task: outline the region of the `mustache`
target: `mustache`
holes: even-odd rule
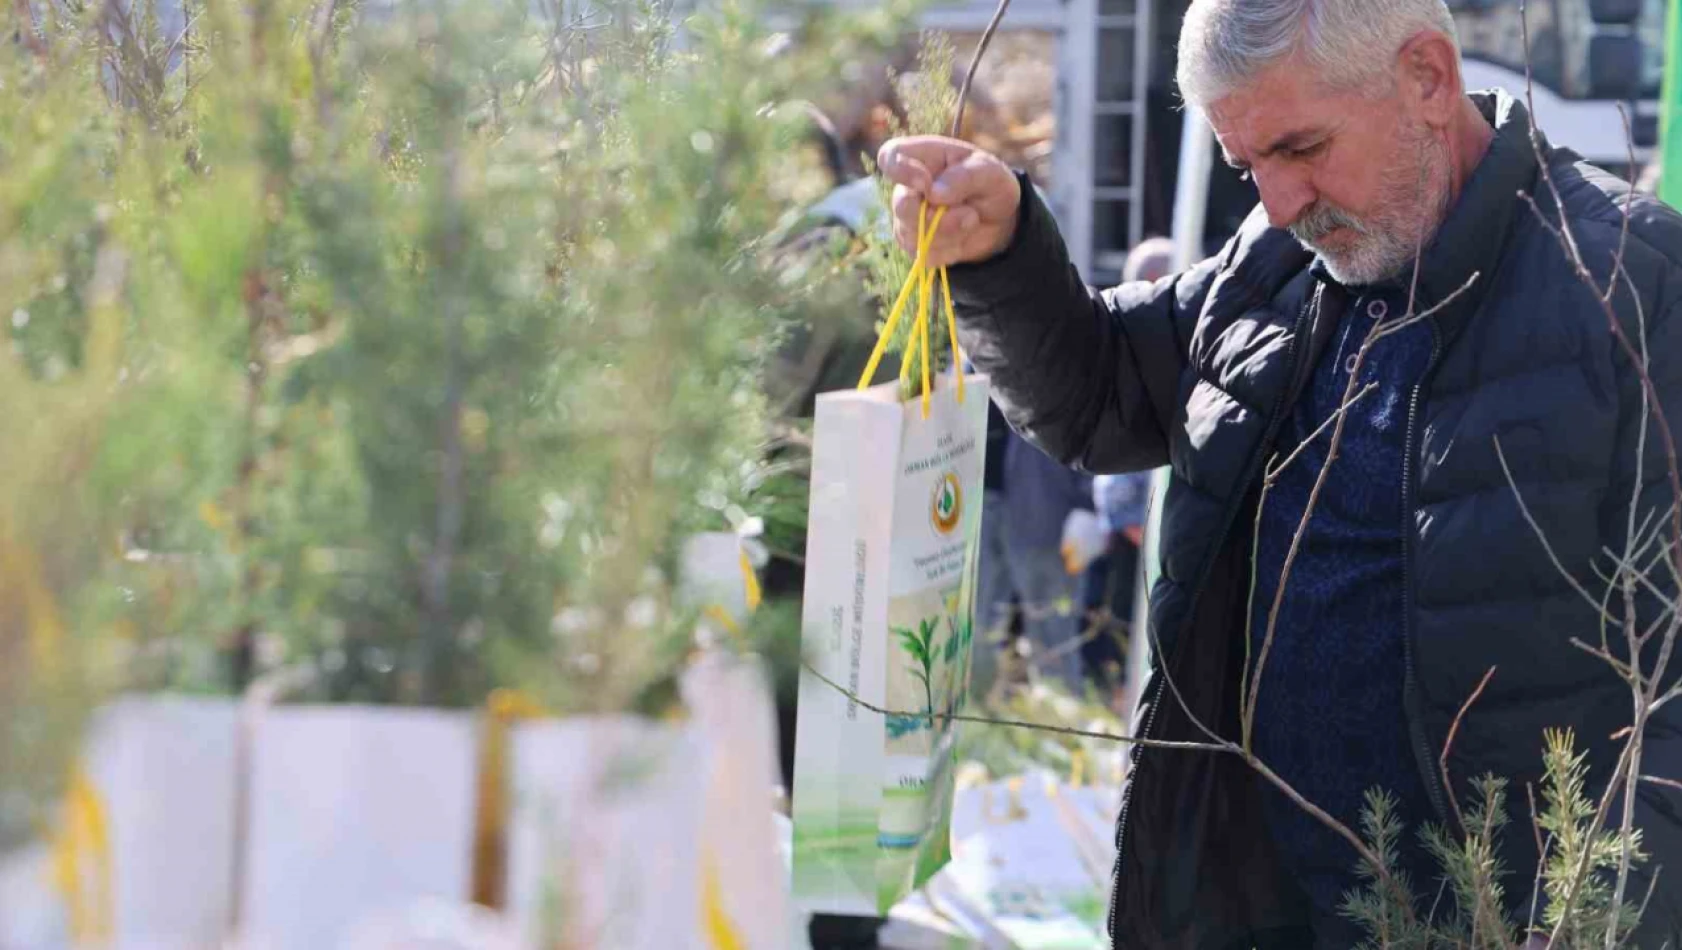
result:
[[[1359,234],[1367,234],[1367,229],[1358,218],[1337,206],[1322,202],[1316,204],[1288,227],[1289,232],[1301,243],[1314,244],[1339,228],[1347,228]]]

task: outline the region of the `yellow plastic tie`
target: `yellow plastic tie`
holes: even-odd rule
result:
[[[922,368],[922,395],[921,399],[922,417],[927,420],[930,414],[931,371],[932,355],[929,338],[929,330],[931,299],[933,295],[933,274],[925,269],[923,276],[922,311],[918,319],[919,346]]]
[[[111,933],[112,873],[108,822],[105,809],[97,790],[84,772],[78,768],[73,773],[65,792],[60,828],[53,843],[53,882],[65,902],[71,937],[80,944],[108,939]],[[91,882],[84,877],[90,870],[93,876]],[[90,867],[84,867],[83,858],[88,858]]]
[[[716,861],[710,850],[703,853],[702,896],[702,914],[709,947],[713,950],[746,950],[747,943],[731,920],[724,906],[723,889]]]
[[[964,372],[962,364],[962,356],[957,333],[954,307],[946,267],[941,267],[939,273],[941,282],[951,350],[953,372],[956,383],[956,397],[961,404],[964,397]]]
[[[477,766],[473,848],[469,884],[473,902],[494,909],[504,909],[507,900],[506,863],[510,814],[511,730],[519,722],[544,715],[543,707],[529,696],[517,690],[499,688],[487,696],[485,717],[482,723],[479,756]]]
[[[746,607],[749,612],[756,611],[762,600],[762,590],[752,563],[745,548],[740,552],[740,565],[744,581]]]
[[[879,367],[889,342],[893,337],[913,292],[922,288],[922,276],[927,267],[927,259],[932,242],[947,209],[943,207],[936,208],[932,221],[928,221],[928,206],[926,202],[920,207],[918,250],[909,273],[883,327],[875,347],[860,378],[857,388],[862,391],[868,389]],[[902,358],[901,379],[911,364]],[[918,331],[913,327],[913,343]]]
[[[928,281],[923,279],[925,272],[917,272],[912,275],[917,287],[917,302],[916,314],[908,335],[906,348],[902,354],[899,376],[902,389],[909,383],[912,371],[924,356],[921,350],[922,330],[927,318],[927,297],[929,289]]]

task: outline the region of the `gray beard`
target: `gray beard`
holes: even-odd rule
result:
[[[1412,266],[1418,253],[1429,244],[1448,211],[1447,154],[1428,134],[1418,136],[1415,149],[1402,149],[1398,152],[1415,151],[1411,163],[1393,165],[1381,206],[1396,213],[1379,213],[1372,223],[1330,203],[1318,203],[1289,227],[1291,234],[1306,248],[1319,254],[1329,273],[1341,283],[1354,286],[1369,285],[1395,278]],[[1352,248],[1338,253],[1318,245],[1323,238],[1341,226],[1358,235]],[[1425,196],[1439,186],[1441,190],[1432,199]]]

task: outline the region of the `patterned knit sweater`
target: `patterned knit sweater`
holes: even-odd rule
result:
[[[1376,384],[1349,412],[1334,465],[1323,488],[1290,575],[1263,676],[1253,737],[1258,755],[1305,796],[1357,831],[1367,789],[1381,787],[1395,795],[1408,828],[1403,842],[1413,850],[1419,825],[1430,818],[1429,802],[1408,737],[1404,708],[1405,649],[1403,468],[1410,395],[1431,360],[1434,330],[1421,322],[1382,339],[1360,367],[1360,387]],[[1281,433],[1276,460],[1284,458],[1334,413],[1344,396],[1353,359],[1374,321],[1398,321],[1406,305],[1406,293],[1387,286],[1355,296]],[[1287,553],[1329,449],[1331,425],[1281,474],[1264,501],[1255,550],[1257,576],[1252,616],[1252,657],[1259,654]],[[1283,856],[1323,919],[1337,914],[1344,892],[1356,885],[1356,852],[1349,844],[1268,786],[1266,818]],[[1404,862],[1417,867],[1416,852]],[[1415,889],[1426,883],[1414,874]]]

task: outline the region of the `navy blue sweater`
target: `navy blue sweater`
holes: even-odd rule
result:
[[[1409,829],[1403,841],[1411,849],[1420,823],[1430,817],[1430,804],[1408,741],[1403,702],[1405,659],[1403,458],[1411,392],[1431,360],[1433,329],[1421,322],[1380,340],[1361,367],[1358,388],[1377,383],[1350,411],[1330,474],[1323,488],[1290,575],[1263,676],[1253,737],[1257,754],[1308,799],[1357,831],[1367,789],[1381,786],[1396,796]],[[1389,287],[1356,295],[1282,431],[1276,459],[1283,459],[1334,413],[1345,395],[1351,362],[1375,320],[1397,321],[1406,306],[1406,293]],[[1252,657],[1259,654],[1287,553],[1329,449],[1330,425],[1281,474],[1265,498],[1256,542],[1256,587],[1252,615]],[[1269,786],[1265,814],[1284,858],[1323,918],[1336,914],[1344,892],[1355,885],[1356,851],[1342,839]],[[1418,854],[1408,854],[1406,864],[1418,865]]]

